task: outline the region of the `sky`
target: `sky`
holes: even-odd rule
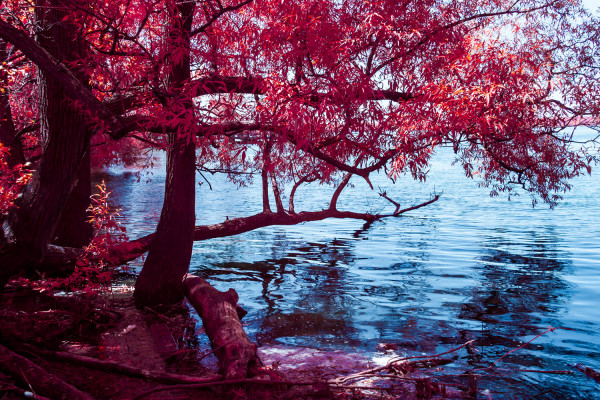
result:
[[[600,7],[600,0],[582,0],[582,2],[587,9],[591,11],[597,12],[599,7]]]

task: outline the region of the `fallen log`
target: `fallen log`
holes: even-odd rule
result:
[[[239,315],[238,296],[233,288],[226,292],[220,292],[203,279],[188,273],[183,280],[183,284],[186,296],[201,318],[205,330],[215,354],[218,359],[221,372],[226,379],[241,379],[257,375],[258,369],[263,365],[256,352],[257,346],[249,340],[242,327]]]
[[[69,400],[73,399],[82,400],[93,400],[92,396],[78,389],[74,386],[64,381],[28,359],[13,352],[0,344],[0,369],[13,377],[22,384],[32,389],[36,394],[54,399],[64,399]]]

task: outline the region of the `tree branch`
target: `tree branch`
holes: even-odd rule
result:
[[[223,237],[234,236],[265,227],[281,225],[295,225],[307,222],[321,221],[329,218],[344,219],[355,219],[370,222],[389,217],[398,217],[404,213],[424,207],[440,199],[440,194],[435,194],[430,200],[389,214],[376,214],[345,211],[340,211],[336,209],[329,209],[318,211],[305,211],[298,213],[273,213],[269,211],[246,217],[228,219],[224,222],[210,225],[196,226],[194,230],[194,241],[203,241]],[[154,237],[154,233],[135,240],[118,245],[110,249],[108,253],[97,256],[112,265],[120,265],[139,257],[148,251],[148,246]],[[66,262],[74,263],[79,256],[83,254],[83,250],[56,246],[49,246],[43,263],[40,272],[50,272],[59,268],[63,269]]]
[[[269,199],[268,189],[269,185],[268,182],[268,178],[270,162],[269,157],[271,149],[272,143],[270,139],[267,139],[264,149],[262,170],[261,173],[262,189],[262,193],[263,213],[271,213]]]
[[[314,182],[317,178],[314,176],[307,175],[307,176],[302,177],[299,181],[294,184],[292,188],[290,193],[289,204],[289,210],[288,210],[291,214],[295,214],[294,203],[294,199],[295,193],[297,189],[301,184],[306,183]]]
[[[220,17],[224,14],[228,12],[237,10],[246,5],[252,2],[254,0],[244,0],[238,4],[226,7],[219,7],[219,10],[216,10],[214,14],[210,17],[206,23],[195,29],[190,33],[190,38],[200,33],[204,32],[208,28]]]
[[[103,104],[76,78],[70,70],[52,56],[44,49],[24,32],[14,27],[0,18],[0,37],[11,43],[14,47],[19,49],[41,69],[55,80],[61,85],[72,99],[82,104],[93,115],[97,117],[96,123],[105,124],[105,128],[110,132],[117,132],[123,128],[123,122],[117,117]]]
[[[396,208],[394,212],[394,214],[398,212],[400,209],[400,204],[389,197],[388,197],[386,192],[384,191],[382,192],[380,192],[379,195],[392,203]]]
[[[274,200],[275,198],[277,212],[278,214],[285,213],[285,210],[282,202],[281,195],[276,179],[275,174],[271,172],[270,175],[273,193],[274,193]]]
[[[330,203],[329,210],[337,210],[337,202],[341,193],[345,188],[348,184],[353,174],[349,173],[344,176],[344,177],[332,196]]]

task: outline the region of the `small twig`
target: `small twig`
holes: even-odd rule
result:
[[[433,355],[416,356],[404,357],[400,357],[389,361],[386,367],[388,367],[392,364],[402,361],[413,359],[435,358],[448,354],[455,352],[466,346],[473,343],[476,340],[471,340],[466,342],[460,346],[444,352]]]
[[[218,350],[228,345],[233,342],[233,340],[227,342],[222,345],[215,348],[202,355],[197,361],[199,362],[208,356],[214,353]]]
[[[143,307],[145,311],[147,311],[169,322],[173,323],[173,319],[170,318],[165,315],[158,312],[149,307]]]
[[[199,168],[196,168],[197,171],[204,180],[208,185],[209,186],[209,190],[213,190],[212,186],[210,182],[206,177],[201,171]]]
[[[367,370],[344,377],[342,377],[332,380],[331,383],[337,384],[345,382],[349,380],[361,377],[367,374],[373,374],[380,371],[388,369],[394,364],[404,361],[412,359],[425,359],[436,358],[448,354],[455,352],[468,345],[474,342],[474,340],[471,340],[458,347],[438,354],[433,355],[419,356],[403,357],[391,359],[385,366]]]
[[[487,369],[491,369],[499,362],[507,356],[512,353],[521,349],[543,335],[549,332],[554,332],[557,328],[550,326],[545,330],[545,331],[537,335],[533,338],[527,342],[509,351],[496,360],[496,361],[486,368],[474,369],[476,370]]]
[[[388,196],[387,195],[386,191],[383,191],[379,193],[379,195],[390,202],[396,207],[394,213],[392,214],[397,214],[400,209],[401,204],[397,202],[392,199]]]
[[[535,370],[525,369],[521,369],[518,371],[523,372],[538,373],[551,374],[570,375],[574,374],[574,372],[569,370]]]

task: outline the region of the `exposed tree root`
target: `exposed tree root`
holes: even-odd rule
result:
[[[79,355],[71,353],[45,350],[29,345],[23,345],[23,348],[28,351],[52,360],[63,361],[106,372],[121,374],[142,379],[164,383],[184,383],[191,384],[204,383],[222,380],[222,376],[217,374],[199,377],[186,375],[146,370],[120,363],[105,360],[101,360],[91,357]]]
[[[4,393],[11,392],[18,394],[24,398],[36,400],[51,400],[47,397],[38,395],[28,390],[25,390],[6,381],[0,378],[0,393]]]
[[[0,344],[0,368],[6,373],[13,377],[23,385],[30,388],[32,392],[37,394],[55,399],[62,399],[69,400],[73,399],[82,400],[93,400],[92,396],[78,389],[42,368],[28,359],[13,352]]]
[[[244,384],[246,385],[273,386],[313,386],[315,391],[320,395],[324,390],[328,391],[328,386],[325,382],[311,381],[302,381],[270,380],[257,377],[252,379],[232,379],[196,384],[189,384],[173,385],[155,388],[141,393],[131,400],[139,400],[151,394],[163,391],[180,390],[194,390],[220,386],[236,386]]]

